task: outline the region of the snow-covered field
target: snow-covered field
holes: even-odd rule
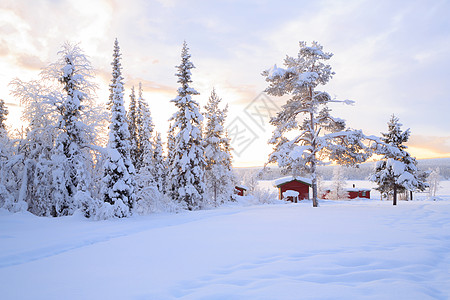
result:
[[[0,210],[0,299],[450,299],[450,183],[444,181],[440,197],[444,201],[400,201],[396,208],[390,202],[377,200],[355,201],[320,201],[321,207],[313,209],[309,200],[302,203],[220,208],[215,210],[153,215],[106,221],[90,221],[78,216],[55,218],[40,218],[27,213],[12,214]]]

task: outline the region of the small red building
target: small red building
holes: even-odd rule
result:
[[[348,199],[363,198],[371,199],[370,198],[370,193],[371,189],[365,188],[358,188],[352,187],[354,188],[349,188],[343,189],[347,192],[348,196]],[[322,199],[326,199],[328,195],[331,191],[332,190],[329,189],[325,190],[322,196]]]
[[[344,189],[348,192],[349,197],[347,198],[351,199],[360,198],[365,198],[370,199],[370,189],[362,188],[346,188],[348,189]]]
[[[242,185],[236,185],[235,188],[235,194],[241,196],[247,195],[246,194],[246,193],[248,189],[246,186]]]
[[[293,191],[298,192],[298,196],[296,197],[298,200],[309,199],[309,188],[311,185],[311,180],[306,178],[296,177],[289,176],[289,177],[280,178],[273,183],[278,188],[279,192],[279,200],[283,199],[283,194],[287,191]],[[290,196],[286,196],[288,201],[294,201],[294,197]],[[289,192],[284,195],[293,194]]]

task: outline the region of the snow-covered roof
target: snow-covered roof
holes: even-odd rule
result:
[[[344,190],[348,192],[352,192],[353,190],[353,192],[364,191],[369,191],[372,189],[368,188],[345,188]]]
[[[247,186],[243,185],[235,185],[235,188],[247,190],[249,190],[249,188]]]
[[[293,181],[298,181],[311,185],[312,183],[311,179],[302,177],[287,176],[287,177],[280,178],[276,180],[273,182],[275,187],[277,187],[283,184]]]

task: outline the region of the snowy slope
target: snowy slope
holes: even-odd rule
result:
[[[322,201],[320,208],[312,208],[310,202],[246,207],[231,207],[208,211],[189,212],[173,215],[155,215],[97,222],[89,221],[78,216],[59,218],[39,218],[27,213],[15,214],[0,212],[0,299],[447,299],[450,294],[450,201],[430,201],[400,202],[396,208],[389,201],[364,201]]]

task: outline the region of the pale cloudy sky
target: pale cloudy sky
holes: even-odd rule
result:
[[[270,152],[267,142],[273,128],[267,125],[268,115],[284,103],[282,99],[266,98],[259,94],[267,87],[260,72],[276,63],[281,66],[285,55],[297,55],[299,41],[318,41],[335,56],[329,61],[337,75],[323,89],[338,98],[356,100],[355,106],[332,106],[335,115],[348,120],[346,125],[376,135],[387,130],[386,122],[394,112],[406,128],[411,128],[410,152],[419,158],[436,157],[450,157],[450,18],[450,1],[395,1],[389,0],[369,1],[232,1],[210,1],[78,0],[74,1],[40,0],[21,1],[3,0],[0,4],[0,98],[5,99],[11,111],[10,123],[19,124],[18,113],[20,108],[9,94],[8,83],[14,78],[28,80],[37,78],[39,70],[55,60],[58,51],[64,41],[79,42],[97,70],[97,79],[101,87],[98,93],[99,101],[106,100],[111,69],[113,41],[117,37],[121,46],[127,99],[130,87],[142,81],[144,88],[144,95],[152,111],[157,130],[165,134],[174,106],[168,101],[176,96],[175,66],[179,64],[181,45],[185,39],[191,50],[192,60],[196,67],[193,71],[193,86],[202,94],[195,98],[204,106],[213,86],[229,107],[228,128],[234,135],[235,165],[262,165]]]

